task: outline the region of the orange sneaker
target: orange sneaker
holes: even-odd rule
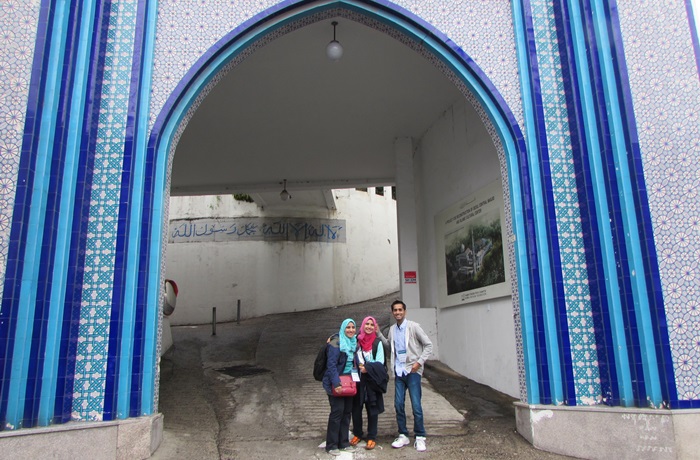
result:
[[[366,446],[366,450],[371,450],[375,448],[376,444],[377,443],[373,440],[367,440]]]
[[[358,436],[353,436],[352,440],[350,440],[350,445],[355,446],[361,441],[361,438],[357,437]]]

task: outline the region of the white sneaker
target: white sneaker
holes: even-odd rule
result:
[[[394,448],[401,448],[410,444],[410,440],[409,439],[406,435],[402,434],[401,434],[393,441],[392,446]]]
[[[427,450],[426,443],[426,437],[421,436],[417,436],[414,445],[415,449],[419,452],[423,452]]]

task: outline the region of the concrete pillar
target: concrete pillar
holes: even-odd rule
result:
[[[397,138],[394,143],[394,149],[396,161],[396,170],[395,174],[396,188],[399,251],[399,269],[402,299],[406,304],[408,308],[416,308],[420,306],[420,276],[418,267],[417,215],[413,155],[413,140],[409,138]]]

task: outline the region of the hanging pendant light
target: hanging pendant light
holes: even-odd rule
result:
[[[282,201],[286,201],[292,198],[291,194],[286,190],[286,178],[283,182],[283,189],[281,193],[280,194],[280,198]]]
[[[337,20],[332,22],[333,30],[333,40],[327,45],[326,52],[328,58],[333,61],[339,61],[343,54],[343,48],[341,44],[336,40],[336,27],[338,24]]]

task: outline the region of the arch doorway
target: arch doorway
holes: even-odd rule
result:
[[[280,179],[312,201],[329,189],[397,184],[401,272],[420,272],[418,283],[402,284],[402,295],[411,305],[432,305],[432,322],[444,312],[447,324],[479,324],[466,343],[450,338],[456,331],[441,331],[447,339],[443,360],[464,374],[478,368],[483,381],[500,390],[526,399],[525,363],[519,318],[520,289],[518,271],[526,274],[528,262],[524,245],[527,223],[522,210],[522,176],[518,164],[524,148],[514,116],[478,66],[436,32],[423,29],[421,24],[392,10],[352,3],[352,7],[308,6],[267,16],[233,31],[196,63],[165,105],[154,127],[148,154],[155,157],[154,204],[167,201],[168,193],[158,194],[170,180],[172,195],[228,193],[252,193],[263,206],[279,208]],[[522,236],[504,239],[504,259],[510,275],[506,296],[477,308],[436,310],[438,292],[434,243],[436,236],[419,223],[423,213],[430,216],[495,183],[503,198],[503,234]],[[332,21],[338,21],[337,35],[346,50],[340,62],[329,62],[323,50],[332,37]],[[479,349],[495,351],[475,354],[465,363],[462,350],[486,339],[495,343],[480,343]],[[152,251],[151,270],[161,272],[162,255]],[[164,221],[160,206],[154,206],[153,222]],[[162,235],[160,228],[154,228],[153,237]],[[493,308],[499,313],[485,316]]]

